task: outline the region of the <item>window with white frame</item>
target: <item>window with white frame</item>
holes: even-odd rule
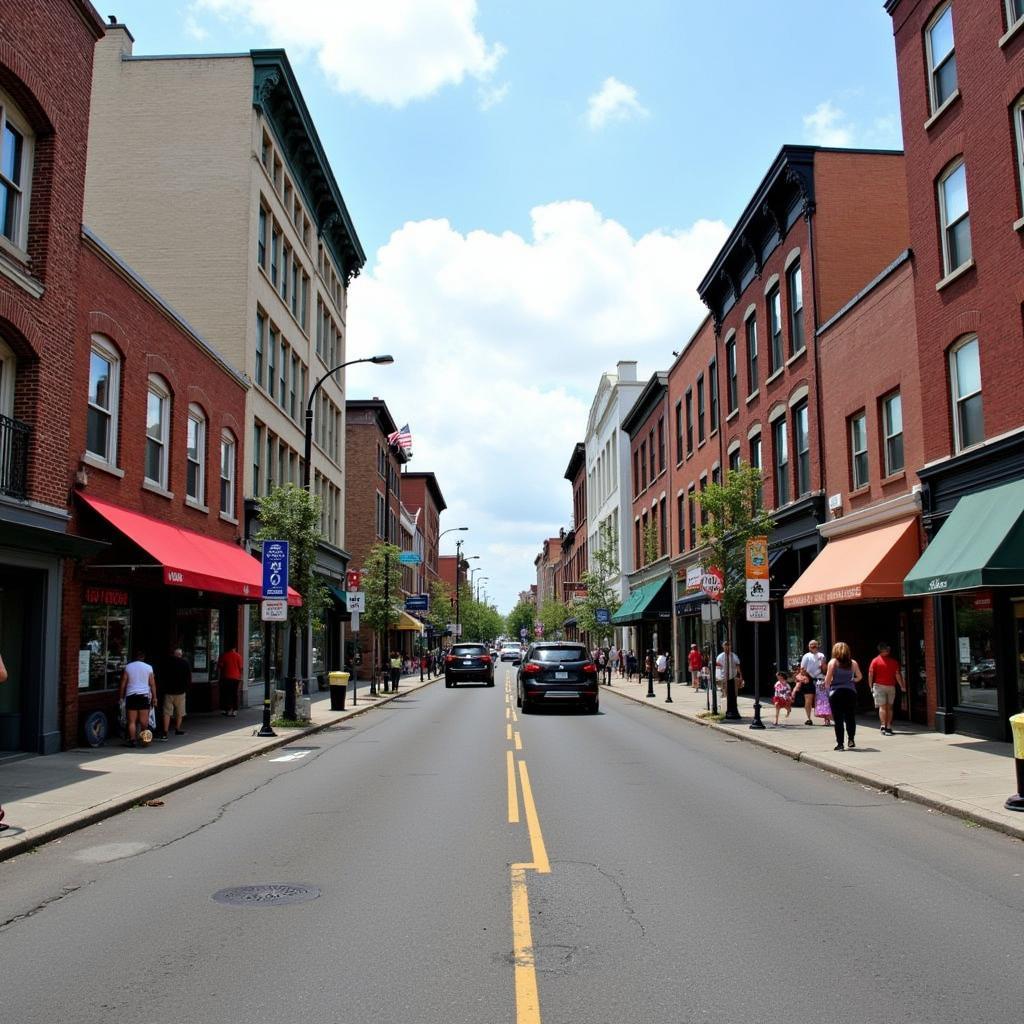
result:
[[[937,111],[947,102],[957,89],[957,74],[952,13],[952,3],[948,2],[938,11],[929,23],[925,31],[925,41],[928,69],[931,109],[933,113]]]
[[[885,471],[887,477],[904,469],[903,428],[901,398],[900,391],[896,391],[882,399],[882,420],[884,435],[884,449]]]
[[[952,398],[955,450],[960,451],[984,441],[984,433],[979,343],[976,336],[971,336],[959,342],[950,352],[950,371]]]
[[[1024,94],[1015,103],[1013,109],[1013,118],[1015,130],[1017,153],[1018,185],[1021,198],[1021,212],[1024,216]],[[1024,6],[1024,0],[1020,0],[1021,5]]]
[[[869,481],[869,466],[867,440],[867,428],[866,413],[861,411],[850,418],[849,424],[851,460],[851,476],[852,486],[854,490],[867,485]]]
[[[224,430],[221,435],[220,450],[220,510],[223,515],[231,518],[235,518],[235,490],[236,456],[237,447],[234,435],[228,430]]]
[[[1024,19],[1024,0],[1006,0],[1007,30],[1014,28]]]
[[[187,466],[186,497],[195,503],[203,504],[205,491],[206,417],[199,405],[191,404],[188,413],[186,453]]]
[[[262,387],[263,379],[264,350],[266,335],[266,318],[261,311],[258,310],[256,316],[255,355],[255,382]]]
[[[763,477],[760,472],[762,469],[762,440],[760,432],[753,435],[749,440],[749,465],[759,471],[762,481]],[[756,500],[759,507],[763,502],[763,484],[759,483]]]
[[[145,462],[145,478],[150,482],[164,489],[168,488],[168,456],[171,402],[170,392],[165,382],[159,376],[150,375],[148,384]]]
[[[725,345],[726,358],[727,408],[730,414],[737,409],[738,401],[738,383],[736,341],[734,336]]]
[[[783,352],[782,329],[781,296],[780,289],[776,285],[769,294],[767,301],[768,305],[768,321],[770,345],[770,372],[774,372],[782,367],[784,361]]]
[[[805,347],[803,319],[802,279],[800,262],[796,261],[786,273],[789,311],[790,337],[790,356],[794,355],[802,351]]]
[[[267,224],[268,215],[267,211],[261,204],[258,213],[257,252],[258,265],[265,270],[266,268]]]
[[[796,472],[797,496],[803,496],[811,491],[811,478],[808,404],[806,399],[798,404],[793,411],[794,443],[796,459]]]
[[[745,323],[745,328],[747,352],[747,363],[748,383],[747,394],[749,395],[758,390],[759,385],[758,370],[758,345],[756,316],[752,314]]]
[[[938,196],[944,269],[947,276],[972,258],[972,250],[965,164],[961,159],[943,174],[938,183]]]
[[[23,250],[27,248],[27,234],[29,195],[32,173],[33,136],[28,124],[6,94],[0,89],[0,234],[16,247]]]

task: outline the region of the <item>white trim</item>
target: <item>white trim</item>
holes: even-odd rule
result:
[[[919,490],[914,490],[844,515],[839,518],[818,525],[819,534],[827,539],[859,532],[894,520],[908,517],[921,512],[921,494]]]
[[[756,312],[757,312],[755,303],[751,303],[747,308],[743,315],[742,320],[745,322],[750,319],[751,316],[756,316]]]
[[[81,457],[81,462],[85,465],[110,474],[120,479],[125,476],[125,471],[117,466],[108,463],[98,456],[86,450]]]
[[[792,409],[801,401],[808,397],[809,393],[809,388],[807,385],[799,386],[788,401],[789,408]]]
[[[142,489],[155,494],[169,500],[174,499],[174,494],[170,491],[148,478],[144,478],[142,484]]]
[[[748,441],[761,434],[762,430],[762,425],[758,422],[748,430],[747,439]]]
[[[1024,26],[1024,16],[1020,16],[1015,23],[1011,24],[1005,33],[998,39],[998,44],[1000,48],[1004,48],[1017,34]],[[1005,5],[1008,23],[1012,15],[1008,1]]]
[[[1020,194],[1022,203],[1022,213],[1024,213],[1024,122],[1024,94],[1016,100],[1013,106],[1014,129],[1017,148],[1018,190]],[[1015,225],[1015,229],[1019,230],[1018,225],[1024,220],[1023,216]],[[1018,29],[1024,24],[1024,17],[1018,24]]]
[[[92,334],[91,339],[89,365],[87,377],[87,411],[93,405],[89,401],[89,380],[91,376],[91,360],[93,352],[110,365],[108,386],[109,408],[95,406],[100,412],[108,417],[108,451],[104,454],[87,451],[98,463],[113,468],[117,468],[121,356],[108,338],[100,334]],[[88,426],[85,443],[88,444]]]
[[[929,109],[938,114],[948,103],[952,98],[953,93],[941,104],[936,103],[935,80],[937,67],[935,63],[935,56],[932,51],[932,31],[949,11],[950,17],[950,27],[952,38],[952,46],[950,51],[943,56],[943,64],[951,57],[955,62],[956,56],[956,34],[952,19],[952,0],[947,0],[935,10],[925,26],[924,32],[927,80],[929,100]],[[957,85],[954,89],[954,93],[958,92],[959,72],[957,78]]]
[[[207,418],[203,408],[195,403],[189,403],[186,430],[186,472],[185,487],[186,499],[206,508],[206,464],[208,460],[207,433]],[[192,461],[189,456],[188,439],[188,427],[193,423],[197,424],[198,431],[197,438],[198,456],[196,461],[198,468],[197,494],[191,495],[188,491],[188,470]]]
[[[961,154],[951,162],[937,180],[936,185],[939,214],[940,237],[943,262],[944,277],[940,284],[951,278],[953,274],[968,263],[972,263],[972,257],[954,267],[951,266],[951,255],[949,247],[949,231],[955,224],[949,220],[946,205],[945,185],[958,171],[963,170],[963,183],[967,206],[966,212],[955,221],[957,225],[966,219],[970,230],[970,202],[968,194],[965,157]],[[972,255],[973,257],[973,239],[972,241]]]
[[[950,273],[937,282],[935,288],[938,293],[975,267],[975,260],[972,258],[962,264]]]
[[[732,452],[741,449],[741,441],[737,439],[732,441],[727,449],[727,456],[732,454]]]
[[[932,127],[960,97],[960,91],[957,87],[947,99],[924,123],[923,127],[926,131]]]
[[[737,333],[735,328],[730,328],[723,340],[723,345],[727,345],[729,341],[735,338]]]
[[[784,264],[783,272],[786,273],[794,261],[799,260],[801,252],[800,247],[793,247],[787,255]]]
[[[168,485],[169,447],[173,400],[169,384],[160,374],[150,373],[147,380],[147,390],[146,423],[143,467],[144,479],[158,487],[161,492],[169,493]],[[161,416],[159,427],[159,436],[151,437],[149,433],[149,401],[151,395],[160,401]],[[160,453],[158,476],[154,477],[148,474],[148,448],[150,440],[159,445]]]
[[[752,392],[746,397],[745,402],[748,405],[760,395],[760,387]]]
[[[772,408],[768,415],[767,420],[769,424],[772,424],[780,418],[786,415],[787,409],[787,405],[782,402],[777,402]]]
[[[765,296],[777,285],[779,284],[780,278],[779,274],[775,272],[768,280],[764,286],[763,292]]]
[[[1,236],[27,263],[28,227],[31,204],[31,189],[34,172],[34,155],[35,133],[18,106],[4,90],[0,89],[0,133],[2,133],[4,122],[9,121],[22,139],[22,156],[20,170],[22,181],[17,185],[11,185],[19,191],[17,221],[15,237],[10,239],[5,236]],[[2,146],[2,135],[0,135],[0,146]]]
[[[948,351],[950,379],[950,395],[952,406],[954,452],[959,453],[975,447],[984,441],[984,437],[979,441],[966,445],[962,443],[960,426],[959,407],[960,403],[977,395],[983,395],[983,383],[981,379],[980,354],[980,342],[977,333],[969,333],[957,341]],[[956,357],[957,353],[972,343],[976,346],[978,367],[979,385],[978,390],[965,395],[960,393],[959,382],[956,369]],[[984,408],[984,401],[982,397],[982,416]]]

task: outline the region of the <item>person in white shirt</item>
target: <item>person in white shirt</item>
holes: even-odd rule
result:
[[[668,658],[666,653],[662,652],[657,655],[655,666],[658,676],[658,682],[665,682],[668,665]]]
[[[742,689],[743,681],[739,656],[732,653],[730,641],[725,641],[722,645],[722,652],[716,657],[716,680],[721,688],[723,695],[727,695],[729,679],[735,681],[736,690]]]
[[[121,678],[119,698],[125,700],[128,738],[127,745],[132,747],[136,746],[137,734],[148,728],[150,708],[155,708],[157,704],[157,694],[153,667],[143,660],[144,655],[143,651],[136,651],[135,659],[126,665]]]
[[[793,696],[794,703],[803,698],[806,716],[805,725],[813,725],[812,719],[815,697],[816,684],[823,679],[826,668],[826,658],[819,648],[819,642],[815,639],[808,641],[808,649],[801,659],[800,666],[809,677],[809,680],[799,685]]]

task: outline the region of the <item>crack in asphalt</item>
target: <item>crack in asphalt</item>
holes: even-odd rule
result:
[[[15,924],[34,916],[53,904],[70,896],[87,886],[92,884],[92,879],[80,885],[65,886],[59,894],[48,897],[30,909],[16,914],[0,923],[0,931],[4,931]]]
[[[623,909],[631,923],[638,928],[641,938],[646,939],[646,930],[644,925],[637,915],[629,900],[627,893],[623,885],[607,870],[594,862],[563,861],[553,862],[551,864],[574,864],[592,868],[613,884],[619,893]]]

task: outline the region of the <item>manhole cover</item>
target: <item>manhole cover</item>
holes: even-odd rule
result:
[[[220,890],[210,897],[215,901],[223,904],[237,906],[276,906],[300,903],[318,898],[321,894],[321,889],[313,886],[286,884],[263,884],[231,887]]]

